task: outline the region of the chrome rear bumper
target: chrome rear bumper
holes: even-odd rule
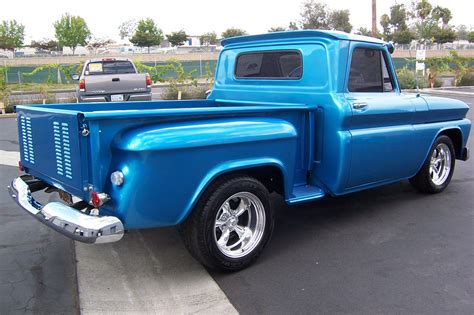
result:
[[[11,196],[16,202],[22,208],[41,222],[60,233],[75,240],[87,243],[106,243],[118,241],[123,237],[124,229],[122,222],[118,218],[111,216],[91,216],[59,202],[51,202],[43,206],[33,198],[29,185],[24,181],[22,176],[14,179],[8,189]]]

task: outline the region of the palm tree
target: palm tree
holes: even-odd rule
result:
[[[376,4],[376,0],[372,0],[372,36],[375,37],[377,36],[377,23]]]

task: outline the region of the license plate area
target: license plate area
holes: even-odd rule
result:
[[[114,102],[120,102],[124,100],[124,98],[123,94],[119,94],[115,95],[111,95],[111,101]]]

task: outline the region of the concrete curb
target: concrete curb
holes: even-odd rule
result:
[[[5,118],[15,118],[17,117],[16,113],[8,113],[6,114],[0,114],[0,119]]]
[[[439,94],[443,95],[464,96],[474,96],[474,87],[470,86],[466,86],[462,87],[451,87],[447,89],[448,88],[430,88],[420,89],[419,91],[422,94]],[[419,92],[417,91],[419,90],[413,89],[405,89],[401,92],[415,93]],[[472,92],[464,91],[456,91],[461,89],[472,89]]]

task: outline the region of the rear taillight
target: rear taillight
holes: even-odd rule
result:
[[[151,87],[152,83],[152,82],[151,78],[149,74],[147,74],[146,77],[146,84],[147,88]]]
[[[110,200],[110,197],[105,193],[92,192],[91,195],[91,199],[90,203],[96,208],[100,207],[101,206],[109,200]]]
[[[85,91],[85,80],[83,79],[82,78],[79,82],[79,87],[80,91]]]
[[[23,165],[21,161],[19,161],[18,164],[18,168],[20,172],[23,172],[25,170]]]

